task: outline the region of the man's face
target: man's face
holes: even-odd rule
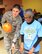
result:
[[[33,18],[32,16],[28,15],[28,17],[26,16],[24,16],[25,21],[29,23],[32,22]]]
[[[18,8],[13,8],[12,11],[13,16],[16,17],[19,15],[20,11]]]

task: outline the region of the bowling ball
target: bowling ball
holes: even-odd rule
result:
[[[9,23],[4,23],[2,26],[3,30],[6,32],[11,32],[12,30],[12,25]]]

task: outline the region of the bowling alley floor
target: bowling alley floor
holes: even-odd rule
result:
[[[7,54],[7,53],[4,47],[4,43],[3,39],[1,40],[0,41],[0,54]],[[42,54],[42,41],[40,44],[41,46],[40,53],[38,54]]]
[[[7,53],[4,46],[4,41],[2,40],[0,40],[0,54],[7,54]]]

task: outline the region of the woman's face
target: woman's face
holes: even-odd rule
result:
[[[13,8],[12,11],[13,16],[16,17],[19,15],[20,11],[18,8]]]
[[[24,17],[25,21],[29,23],[32,22],[33,18],[33,17],[29,15],[28,17]]]

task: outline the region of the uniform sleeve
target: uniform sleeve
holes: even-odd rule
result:
[[[23,23],[20,30],[20,32],[21,42],[24,42],[24,34]]]
[[[12,21],[8,19],[11,17],[12,12],[11,11],[7,11],[5,14],[4,13],[1,21],[2,25],[7,22],[8,22]]]
[[[24,35],[24,28],[23,24],[21,25],[20,34],[23,35]]]
[[[6,22],[7,22],[7,11],[3,16],[1,21],[2,25]]]
[[[20,35],[20,28],[22,23],[22,19],[19,24],[18,22],[16,29],[14,37],[12,41],[15,42],[16,42]]]

